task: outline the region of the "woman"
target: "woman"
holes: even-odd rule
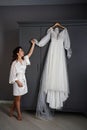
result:
[[[17,118],[18,120],[22,120],[22,115],[20,110],[20,106],[21,96],[27,93],[28,92],[26,79],[25,74],[26,66],[29,65],[30,65],[30,61],[29,59],[33,52],[35,45],[35,44],[34,40],[31,40],[32,46],[29,52],[26,56],[24,56],[24,52],[22,48],[23,47],[18,47],[14,49],[13,54],[13,58],[10,71],[9,82],[11,84],[13,84],[13,89],[14,101],[10,110],[10,116],[13,116],[13,113],[16,108],[18,116]]]

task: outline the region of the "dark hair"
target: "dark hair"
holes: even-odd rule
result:
[[[15,59],[16,61],[18,57],[17,53],[18,53],[20,49],[23,49],[21,48],[23,47],[19,46],[17,47],[13,50],[12,61],[12,63]]]

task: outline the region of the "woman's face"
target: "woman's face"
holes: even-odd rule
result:
[[[18,53],[17,54],[18,56],[22,58],[24,56],[24,52],[22,48],[20,48]]]

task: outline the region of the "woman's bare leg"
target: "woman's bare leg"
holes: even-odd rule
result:
[[[17,119],[20,120],[22,120],[22,117],[20,107],[21,96],[16,96],[15,99],[15,103],[18,115]]]
[[[15,109],[16,107],[15,102],[15,98],[14,100],[10,110],[10,117],[12,117]]]

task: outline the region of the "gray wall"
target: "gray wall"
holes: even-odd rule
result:
[[[7,5],[47,5],[60,4],[74,4],[81,3],[79,4],[83,3],[87,3],[87,1],[85,0],[43,0],[45,1],[41,0],[14,0],[16,1],[12,0],[10,1],[8,0],[0,0],[0,5],[6,6]]]
[[[12,52],[13,48],[18,45],[18,31],[16,30],[10,30],[4,31],[3,29],[0,33],[0,72],[1,74],[0,78],[1,76],[0,81],[0,100],[7,100],[12,98],[12,89],[13,88],[9,87],[8,81],[9,77],[8,78],[9,74],[9,69],[11,60]]]
[[[58,21],[58,22],[70,20],[85,20],[87,19],[87,15],[86,13],[87,9],[87,5],[81,4],[74,4],[72,5],[48,5],[46,6],[42,5],[34,6],[36,5],[30,6],[0,6],[0,71],[1,75],[0,82],[0,100],[11,100],[12,98],[12,88],[8,83],[9,73],[11,58],[12,54],[12,50],[19,44],[18,26],[17,22],[32,22],[39,21]]]

